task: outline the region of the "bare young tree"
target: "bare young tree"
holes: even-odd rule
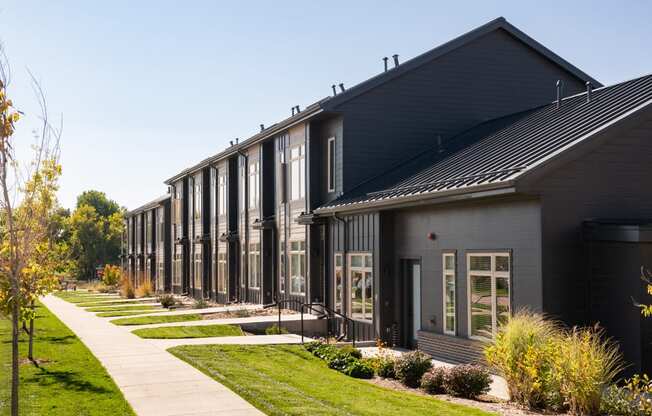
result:
[[[43,215],[42,202],[50,203],[51,189],[44,191],[44,183],[52,183],[53,173],[55,187],[60,168],[58,168],[60,128],[55,128],[49,123],[45,96],[39,82],[29,72],[40,109],[41,130],[37,135],[37,143],[33,146],[34,152],[33,158],[26,164],[17,159],[15,148],[15,127],[23,113],[16,108],[9,97],[8,91],[11,81],[11,71],[4,49],[0,43],[0,235],[2,248],[0,256],[0,299],[2,306],[10,312],[12,323],[12,383],[11,412],[12,416],[18,416],[19,370],[19,327],[29,306],[25,304],[25,299],[33,300],[30,291],[32,287],[28,284],[34,276],[30,274],[30,268],[35,269],[36,263],[42,258],[44,242],[48,240],[47,217]]]

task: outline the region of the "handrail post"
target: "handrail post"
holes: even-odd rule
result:
[[[355,347],[355,320],[351,320],[352,322],[353,329],[352,340],[352,347],[356,348]]]
[[[300,309],[301,311],[301,343],[304,344],[304,322],[303,311],[303,307],[304,305],[302,304]]]
[[[277,327],[279,335],[281,332],[281,307],[282,301],[277,304],[278,308],[278,322]]]

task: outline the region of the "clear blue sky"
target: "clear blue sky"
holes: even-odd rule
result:
[[[652,71],[652,2],[648,1],[446,1],[331,1],[327,2],[239,1],[36,1],[3,0],[0,4],[0,35],[12,63],[14,99],[28,115],[17,136],[24,143],[31,141],[35,104],[24,68],[29,67],[42,81],[53,116],[63,112],[65,125],[62,147],[63,176],[59,198],[64,206],[73,207],[76,196],[85,189],[99,189],[131,209],[166,192],[162,181],[194,163],[223,149],[233,137],[245,138],[256,132],[260,123],[268,125],[288,116],[292,105],[304,106],[330,94],[330,84],[344,82],[348,87],[382,71],[382,57],[398,53],[402,62],[501,15],[525,32],[606,85]]]

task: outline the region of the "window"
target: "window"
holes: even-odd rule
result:
[[[510,312],[510,253],[474,253],[467,255],[469,310],[469,336],[477,338],[490,338],[495,334],[498,327],[508,319]]]
[[[240,202],[239,200],[240,211],[242,212],[246,211],[246,194],[245,190],[246,182],[246,159],[244,156],[240,156],[239,163],[240,161],[240,183],[239,190]]]
[[[303,144],[290,149],[290,165],[291,187],[291,200],[298,200],[305,197],[305,145]]]
[[[259,173],[260,161],[255,161],[249,164],[249,208],[255,209],[258,208],[259,203],[260,199],[260,171]]]
[[[443,283],[443,300],[444,321],[443,332],[455,336],[456,328],[456,258],[455,253],[444,253],[442,257]]]
[[[225,175],[219,175],[218,180],[218,215],[226,215],[226,179]]]
[[[290,293],[297,295],[305,295],[305,241],[291,241],[290,244],[289,256],[290,266]]]
[[[176,285],[180,285],[183,272],[183,261],[182,246],[175,246],[175,252],[173,262],[173,283]]]
[[[182,208],[183,204],[182,199],[183,198],[182,191],[182,185],[183,184],[179,183],[174,186],[174,200],[172,206],[174,222],[173,227],[173,239],[179,239],[182,235]]]
[[[202,202],[201,193],[201,177],[197,176],[194,180],[194,213],[195,221],[201,224]]]
[[[255,289],[260,288],[261,261],[260,252],[260,243],[249,243],[249,250],[249,287]]]
[[[336,311],[342,313],[343,311],[343,307],[342,302],[344,298],[344,292],[343,269],[343,257],[341,253],[336,253],[334,260],[334,270],[335,292],[335,301],[334,303]]]
[[[147,246],[146,248],[148,253],[151,253],[153,250],[153,220],[152,215],[153,217],[153,211],[148,211],[146,214],[146,238]]]
[[[335,192],[335,139],[336,138],[332,137],[328,139],[327,146],[327,170],[328,192]]]
[[[220,293],[226,293],[227,268],[226,246],[224,247],[218,252],[217,259],[217,291]]]
[[[202,245],[195,245],[194,262],[194,284],[196,289],[201,289],[202,285],[202,280],[203,276],[202,269]]]
[[[216,191],[217,177],[216,179],[217,171],[215,168],[211,168],[210,173],[210,208],[211,228],[213,228],[216,221],[217,208]]]
[[[348,275],[350,307],[350,315],[353,319],[366,320],[372,321],[373,315],[373,277],[372,272],[373,268],[372,255],[368,253],[356,253],[354,254],[349,254],[348,261]]]

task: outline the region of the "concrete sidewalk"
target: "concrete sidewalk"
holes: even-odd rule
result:
[[[261,415],[264,414],[227,388],[188,364],[178,359],[165,351],[165,347],[141,338],[109,322],[52,295],[42,298],[43,303],[79,337],[104,366],[136,413],[141,416],[206,416],[210,415],[223,416],[238,416]]]

